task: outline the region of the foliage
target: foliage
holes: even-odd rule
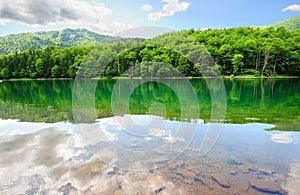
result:
[[[48,47],[42,50],[27,50],[23,52],[16,52],[10,55],[0,56],[0,78],[73,78],[76,76],[86,78],[103,76],[110,77],[120,76],[139,77],[166,77],[183,75],[186,76],[216,76],[216,70],[219,69],[223,75],[241,75],[246,74],[271,76],[282,75],[300,76],[300,30],[293,31],[289,31],[282,27],[277,29],[270,27],[265,29],[254,28],[240,28],[208,30],[204,31],[190,30],[169,33],[149,40],[128,40],[124,42],[115,42],[98,45],[69,47],[69,48]],[[179,73],[173,71],[174,67]]]
[[[233,57],[232,62],[234,69],[233,74],[236,75],[238,75],[236,74],[241,71],[239,70],[243,67],[244,63],[242,61],[243,57],[244,58],[242,54],[235,54]]]
[[[51,46],[55,46],[61,48],[76,46],[90,45],[104,42],[109,43],[114,41],[127,40],[121,38],[108,36],[99,34],[89,31],[85,29],[66,29],[59,31],[40,32],[32,33],[26,33],[14,34],[0,37],[0,55],[10,54],[16,52],[22,52],[29,49],[33,50],[38,49],[44,49]]]

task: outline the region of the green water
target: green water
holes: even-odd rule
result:
[[[300,79],[256,79],[248,80],[224,80],[227,101],[226,110],[225,123],[239,124],[252,123],[263,123],[276,125],[273,129],[287,131],[300,131]],[[85,91],[93,88],[93,81],[84,80],[84,88],[73,92],[74,81],[70,80],[46,80],[44,81],[7,81],[0,83],[0,118],[5,119],[17,119],[28,122],[45,122],[50,123],[64,121],[74,122],[72,106],[72,96],[75,94],[80,95],[84,95]],[[180,99],[173,90],[166,85],[158,82],[147,82],[140,85],[141,80],[124,80],[128,85],[133,84],[138,85],[131,94],[129,101],[129,110],[130,114],[151,114],[160,115],[169,120],[190,120],[196,110],[197,106],[189,108],[191,117],[187,114],[184,119],[180,103]],[[111,98],[113,90],[120,94],[128,89],[118,84],[116,80],[99,80],[97,86],[94,99],[95,110],[97,114],[97,118],[103,118],[113,116]],[[190,81],[198,100],[200,111],[199,118],[206,122],[210,121],[212,103],[210,93],[219,90],[220,86],[211,84],[212,89],[208,89],[205,79],[194,79]],[[165,80],[165,83],[171,83],[175,86],[177,90],[184,91],[185,87],[180,80]],[[154,109],[155,113],[151,111],[153,103],[159,103],[164,105],[163,109]]]

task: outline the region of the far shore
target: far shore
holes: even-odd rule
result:
[[[219,77],[215,77],[211,76],[213,77],[151,77],[147,78],[137,77],[114,77],[110,78],[106,77],[92,78],[20,78],[4,79],[0,79],[0,82],[7,81],[36,81],[34,80],[41,81],[45,81],[50,80],[48,81],[57,80],[73,80],[77,79],[88,80],[117,80],[122,79],[126,80],[127,79],[138,80],[149,79],[153,80],[166,79],[197,79],[216,78],[221,78]],[[300,78],[299,76],[290,76],[280,75],[272,77],[261,76],[247,75],[239,75],[235,76],[222,76],[222,78],[227,79],[287,79]]]
[[[238,75],[233,77],[231,76],[223,76],[223,78],[230,79],[281,79],[296,78],[300,78],[299,76],[293,76],[279,75],[271,77],[263,76],[246,75],[245,75]]]

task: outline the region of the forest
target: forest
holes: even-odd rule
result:
[[[247,27],[243,28],[197,30],[191,29],[178,32],[172,32],[150,39],[143,40],[139,39],[85,46],[74,46],[66,48],[60,48],[55,46],[51,46],[44,49],[28,50],[7,55],[0,56],[0,79],[21,78],[68,78],[83,77],[81,78],[126,76],[135,77],[172,77],[181,75],[194,77],[207,76],[217,76],[218,71],[225,76],[249,75],[273,77],[278,75],[295,76],[300,76],[300,30],[289,31],[282,27],[276,29],[272,27],[262,28],[256,28]],[[174,73],[175,68],[178,72]]]
[[[95,33],[82,28],[80,29],[69,29],[68,28],[58,31],[41,31],[33,33],[27,32],[29,33],[21,33],[8,35],[4,36],[0,36],[0,55],[5,55],[13,53],[16,51],[23,52],[28,49],[36,50],[37,49],[42,49],[46,48],[50,46],[55,46],[59,48],[64,48],[73,46],[77,46],[90,45],[104,42],[109,43],[116,41],[120,41],[123,40],[119,37],[112,37],[105,35]]]

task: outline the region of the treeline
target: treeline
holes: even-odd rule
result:
[[[224,75],[263,75],[267,76],[286,75],[300,76],[300,30],[294,31],[289,31],[284,28],[275,29],[271,27],[262,29],[250,28],[222,29],[201,31],[191,30],[170,33],[148,40],[128,40],[125,42],[116,42],[109,44],[105,44],[89,46],[81,46],[62,49],[55,47],[49,47],[43,50],[28,50],[0,57],[0,78],[74,78],[76,75],[82,77],[90,77],[105,76],[110,77],[123,75],[148,77],[157,76],[179,76],[174,74],[174,68],[184,75],[189,76],[216,75],[217,69]]]
[[[78,47],[72,47],[63,49],[59,49],[55,47],[49,47],[44,50],[27,50],[24,52],[12,54],[5,56],[0,56],[0,78],[71,78],[75,77],[78,67],[82,61],[92,48],[92,46],[80,46]]]

